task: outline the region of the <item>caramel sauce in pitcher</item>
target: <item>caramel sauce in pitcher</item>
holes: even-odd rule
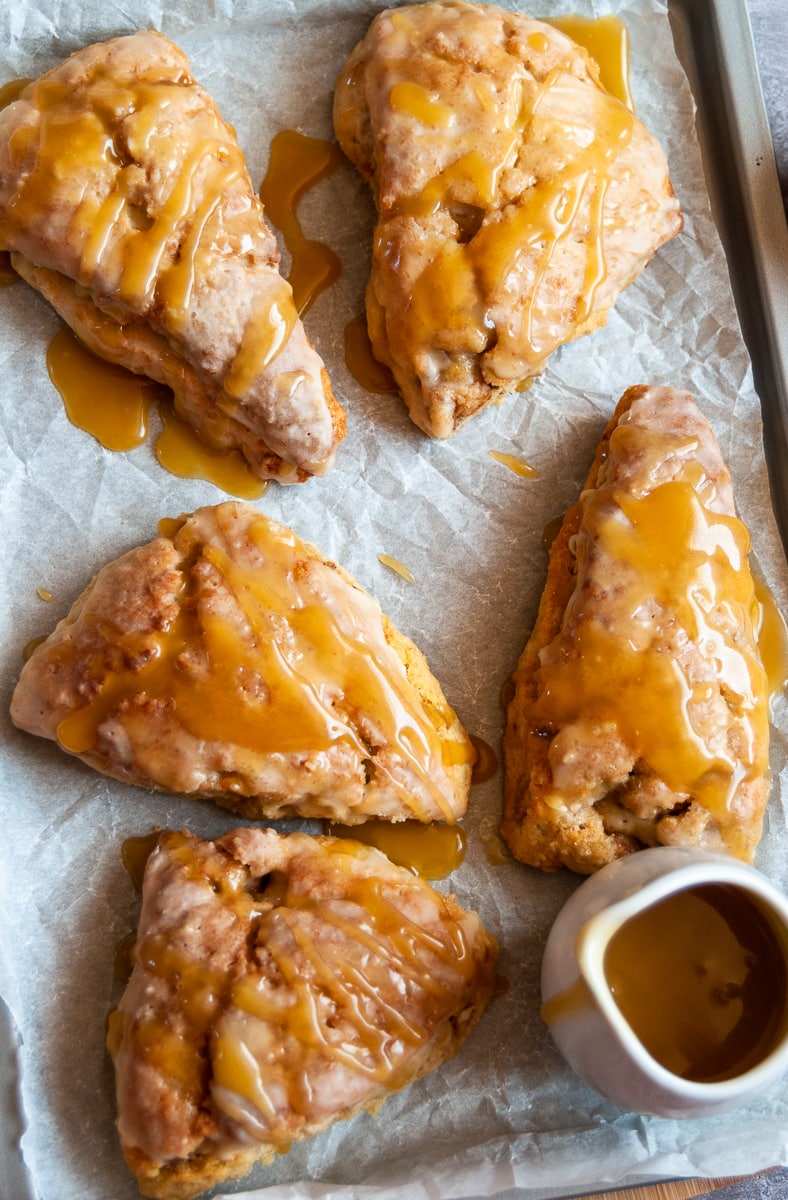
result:
[[[738,1076],[765,1059],[785,1030],[788,998],[784,954],[770,922],[756,900],[741,889],[721,884],[705,884],[681,891],[658,902],[626,921],[612,936],[604,956],[604,974],[617,1006],[648,1053],[669,1071],[688,1080],[710,1083]]]

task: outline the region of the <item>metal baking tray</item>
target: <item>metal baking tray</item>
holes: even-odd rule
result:
[[[745,0],[667,0],[675,46],[697,103],[697,126],[712,209],[727,256],[733,290],[742,330],[753,364],[754,381],[762,406],[765,448],[774,509],[782,541],[788,555],[788,232]],[[6,1009],[0,1003],[0,1073],[4,1083],[0,1101],[0,1197],[9,1200],[36,1200],[33,1189],[17,1148],[22,1125],[17,1096],[17,1038]],[[637,1193],[647,1200],[654,1190],[643,1180],[631,1178],[625,1182],[630,1189],[643,1184]],[[508,1194],[529,1196],[527,1190]]]
[[[757,65],[746,0],[667,0],[675,47],[689,80],[697,106],[697,128],[713,213],[727,256],[734,296],[745,340],[753,365],[753,376],[762,407],[765,449],[774,509],[783,544],[788,555],[788,230]]]
[[[726,254],[737,311],[753,366],[753,377],[762,407],[764,444],[774,511],[784,548],[788,557],[788,228],[757,64],[752,30],[745,0],[667,0],[676,51],[689,81],[697,107],[696,124],[712,211]],[[624,1184],[643,1200],[653,1196],[655,1185],[628,1180]],[[788,1188],[788,1168],[771,1177],[774,1186]],[[586,1200],[586,1193],[565,1200]],[[604,1200],[604,1190],[592,1195]]]

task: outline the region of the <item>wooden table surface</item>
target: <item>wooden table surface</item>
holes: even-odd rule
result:
[[[788,213],[788,0],[741,0],[748,6],[765,104],[774,146],[776,163],[784,202]],[[687,1200],[691,1197],[711,1196],[713,1200],[723,1200],[720,1189],[724,1189],[724,1200],[780,1200],[788,1197],[788,1169],[774,1169],[742,1178],[696,1179],[663,1182],[644,1187],[594,1193],[594,1200]]]

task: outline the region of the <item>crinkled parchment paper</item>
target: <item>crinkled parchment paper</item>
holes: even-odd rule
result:
[[[756,395],[733,304],[726,264],[711,217],[695,137],[692,99],[674,53],[666,9],[656,0],[541,0],[536,14],[620,12],[630,28],[635,107],[665,145],[687,226],[621,298],[604,329],[558,352],[530,391],[476,418],[450,442],[430,443],[411,425],[399,400],[364,393],[343,363],[343,328],[362,308],[373,212],[366,188],[348,164],[312,191],[300,206],[303,226],[341,255],[343,276],[305,318],[348,413],[349,432],[331,476],[296,488],[272,487],[258,504],[345,566],[423,649],[467,727],[499,750],[503,719],[498,695],[527,637],[544,577],[543,528],[576,497],[601,430],[626,386],[646,382],[687,386],[707,413],[732,470],[741,514],[752,530],[755,564],[786,610],[788,574],[770,508]],[[128,454],[109,452],[70,424],[46,372],[45,353],[59,321],[22,283],[0,291],[3,559],[0,586],[4,751],[0,780],[3,866],[0,988],[18,1039],[24,1158],[39,1200],[131,1200],[138,1192],[122,1161],[115,1132],[112,1070],[104,1048],[105,1017],[117,998],[112,954],[136,920],[137,898],[120,861],[123,840],[160,824],[214,836],[239,822],[209,804],[159,796],[105,779],[55,748],[12,729],[6,711],[26,643],[54,626],[100,564],[155,535],[158,520],[225,497],[209,483],[177,479],[157,465],[149,443]],[[513,862],[492,866],[486,850],[496,833],[501,799],[501,774],[471,793],[466,861],[445,884],[501,938],[500,970],[509,983],[453,1062],[388,1100],[378,1118],[362,1114],[255,1173],[235,1191],[261,1197],[485,1197],[512,1189],[537,1198],[645,1177],[741,1173],[788,1160],[788,1079],[754,1105],[725,1119],[674,1122],[633,1116],[608,1103],[575,1078],[560,1058],[538,1014],[540,956],[551,921],[580,879],[566,874],[547,876]],[[336,73],[380,5],[363,0],[172,0],[19,1],[0,7],[0,80],[36,75],[87,42],[153,25],[179,43],[237,131],[256,184],[263,179],[272,135],[285,128],[331,138],[331,96]],[[773,744],[774,790],[757,865],[786,886],[786,705],[779,703]],[[493,448],[519,455],[539,470],[537,479],[521,479],[488,455]],[[414,584],[378,563],[382,551],[410,567]],[[5,1102],[14,1101],[11,1071],[4,1078]],[[5,1137],[10,1143],[19,1121],[8,1118]]]

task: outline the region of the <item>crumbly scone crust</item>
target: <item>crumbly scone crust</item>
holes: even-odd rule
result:
[[[186,834],[163,834],[146,867],[134,969],[122,1001],[110,1020],[108,1043],[116,1068],[119,1131],[124,1154],[143,1195],[163,1200],[188,1200],[214,1184],[244,1175],[256,1161],[268,1162],[294,1140],[308,1138],[362,1110],[376,1112],[388,1095],[436,1068],[456,1053],[494,993],[497,944],[476,916],[373,849],[341,839],[242,828],[210,843]],[[252,1074],[222,1070],[236,1043],[259,1055]],[[299,1010],[299,1019],[290,1019],[284,997]],[[245,1000],[246,995],[269,997],[264,1003]]]
[[[634,762],[624,753],[616,730],[590,749],[579,744],[575,750],[591,781],[611,780],[601,797],[593,802],[563,799],[554,782],[549,750],[557,732],[543,729],[535,715],[550,672],[540,673],[543,652],[559,638],[568,605],[576,589],[578,569],[575,546],[583,515],[583,497],[597,486],[608,459],[611,436],[633,405],[653,397],[677,401],[673,418],[678,433],[683,419],[703,437],[708,428],[687,392],[638,386],[626,390],[600,441],[580,498],[567,512],[550,550],[547,577],[534,626],[515,671],[515,692],[509,704],[504,741],[504,808],[501,833],[514,855],[523,862],[549,872],[564,867],[588,875],[609,862],[649,845],[695,845],[719,851],[732,851],[751,860],[760,837],[762,816],[769,792],[768,772],[741,782],[725,827],[689,792],[675,794],[643,762]],[[709,432],[700,449],[703,469],[716,494],[716,511],[734,515],[730,477]],[[766,725],[766,676],[760,671],[758,703],[761,723]],[[725,679],[715,685],[720,697],[726,696]],[[747,650],[757,660],[757,645],[753,642]],[[742,631],[742,641],[746,644],[754,633]]]

